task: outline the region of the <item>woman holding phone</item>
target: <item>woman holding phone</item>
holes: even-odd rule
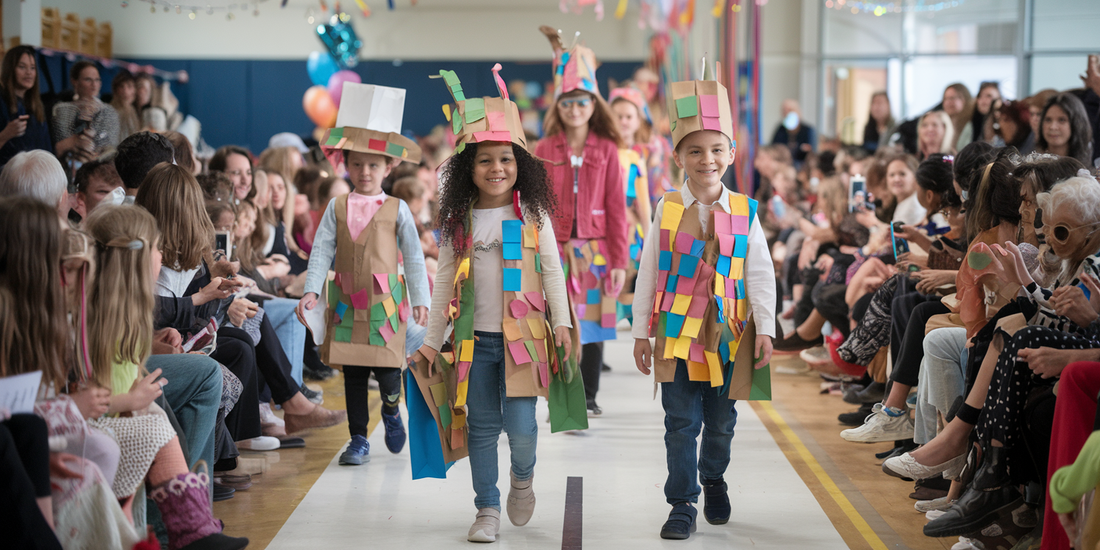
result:
[[[0,66],[0,167],[20,152],[40,149],[61,155],[70,150],[91,146],[91,140],[81,135],[75,135],[54,144],[51,139],[45,116],[45,110],[39,94],[39,83],[35,48],[28,46],[18,46],[8,50]]]

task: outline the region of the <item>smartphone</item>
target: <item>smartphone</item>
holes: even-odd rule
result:
[[[902,222],[896,222],[890,225],[891,235],[891,239],[893,246],[894,258],[897,259],[898,255],[909,251],[909,246],[907,241],[903,238],[897,235],[901,228]]]
[[[214,249],[223,251],[225,254],[225,259],[228,261],[232,261],[232,249],[230,237],[230,233],[227,231],[215,231],[215,238]]]
[[[864,176],[860,175],[851,177],[849,189],[849,212],[855,212],[861,205],[865,205],[867,196],[866,189],[866,180]]]

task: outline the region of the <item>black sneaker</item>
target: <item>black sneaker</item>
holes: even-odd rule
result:
[[[601,368],[601,372],[611,372],[612,368],[607,364],[606,363],[602,363]]]
[[[311,402],[315,404],[320,405],[324,403],[323,395],[321,392],[315,391],[304,385],[300,387],[300,392]]]
[[[873,404],[863,404],[858,410],[848,413],[843,413],[838,416],[838,420],[842,425],[857,427],[862,426],[867,416],[871,414]]]
[[[703,495],[704,493],[704,516],[707,522],[713,525],[719,525],[727,523],[731,515],[731,507],[727,492],[729,488],[721,477],[716,480],[701,480]]]
[[[602,409],[598,405],[594,403],[590,403],[587,407],[588,415],[590,417],[597,417],[602,415]]]
[[[323,381],[335,377],[338,371],[321,363],[321,364],[312,366],[308,365],[303,365],[303,378],[313,381]]]
[[[689,538],[691,533],[696,531],[697,527],[696,516],[697,518],[697,509],[689,503],[683,503],[674,505],[667,520],[662,527],[660,535],[662,539],[681,540]]]

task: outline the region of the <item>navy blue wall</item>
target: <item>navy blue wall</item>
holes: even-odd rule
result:
[[[258,154],[275,133],[288,131],[303,135],[309,134],[314,127],[302,110],[302,97],[310,84],[304,60],[284,61],[258,60],[168,60],[127,59],[142,65],[149,64],[166,71],[186,70],[191,78],[187,85],[173,84],[173,90],[180,102],[180,111],[194,116],[202,122],[204,139],[214,147],[230,144],[243,145]],[[363,61],[355,69],[364,82],[407,89],[403,125],[419,136],[428,133],[434,126],[445,122],[440,106],[452,99],[441,80],[431,80],[427,77],[443,68],[457,71],[467,97],[497,96],[497,89],[490,70],[494,61],[439,62],[417,61],[397,64],[386,61]],[[550,62],[503,63],[502,77],[508,82],[517,79],[546,83],[551,79]],[[608,77],[620,82],[629,78],[640,62],[610,62],[602,64],[597,72],[601,91],[606,98]],[[49,57],[45,64],[58,91],[69,88],[68,69],[72,64],[61,57]],[[116,70],[102,70],[103,93],[109,93],[111,80]],[[48,92],[47,82],[43,74],[41,89]]]

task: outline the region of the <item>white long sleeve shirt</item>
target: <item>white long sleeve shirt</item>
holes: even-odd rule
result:
[[[503,207],[487,209],[472,209],[472,227],[471,274],[474,285],[474,331],[501,332],[503,317],[503,290],[502,221],[517,220],[512,204]],[[544,217],[538,237],[541,259],[542,279],[549,317],[554,328],[561,326],[572,328],[564,277],[557,249],[557,243],[550,219]],[[440,247],[439,259],[425,344],[438,351],[444,342],[448,319],[446,314],[453,292],[454,279],[457,267],[453,247],[449,244]]]
[[[746,291],[751,313],[754,317],[758,335],[775,336],[775,325],[776,283],[772,258],[758,218],[751,221],[744,267]],[[659,259],[659,232],[655,232],[645,239],[633,299],[633,318],[632,335],[637,339],[649,338],[649,323],[653,312]],[[697,202],[686,183],[680,191],[685,209]],[[730,191],[723,187],[722,193],[717,202],[713,203],[729,213]],[[664,198],[655,207],[655,215],[651,227],[660,228]],[[708,227],[710,215],[701,220],[703,229]]]

